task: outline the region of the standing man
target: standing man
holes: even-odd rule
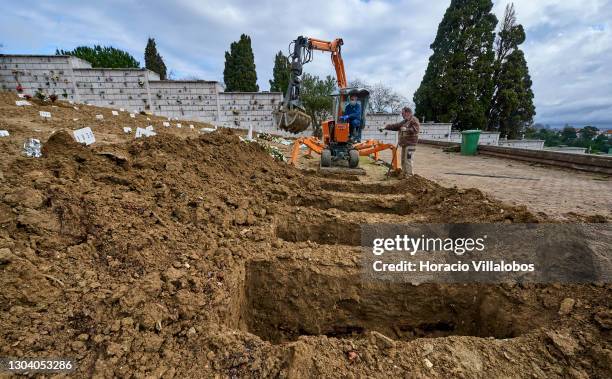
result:
[[[386,125],[384,129],[380,129],[381,133],[384,130],[398,131],[398,143],[401,148],[401,166],[402,170],[401,175],[404,178],[413,175],[413,158],[418,140],[418,135],[420,128],[420,121],[414,116],[410,107],[407,106],[402,109],[402,114],[403,120],[397,123]]]

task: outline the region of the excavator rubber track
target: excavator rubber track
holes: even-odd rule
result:
[[[305,131],[310,125],[312,121],[311,117],[307,114],[301,111],[296,109],[292,109],[288,110],[281,109],[273,112],[273,116],[276,124],[280,129],[296,134]]]

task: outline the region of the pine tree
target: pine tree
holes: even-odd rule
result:
[[[144,55],[145,59],[145,68],[150,70],[159,74],[161,80],[165,80],[167,77],[167,69],[162,57],[157,51],[156,44],[154,38],[149,38],[146,46]]]
[[[492,74],[495,55],[493,48],[497,19],[491,12],[493,4],[491,0],[452,0],[439,26],[436,37],[430,47],[433,52],[421,84],[414,96],[417,117],[430,121],[450,122],[459,129],[484,129],[486,125],[486,113],[489,107],[493,90]]]
[[[253,51],[251,45],[251,40],[249,36],[242,34],[239,41],[232,42],[230,46],[230,51],[225,53],[224,81],[226,88],[226,92],[256,92],[260,89],[257,84],[257,77]]]
[[[93,47],[83,46],[79,46],[72,50],[62,50],[56,49],[56,55],[69,55],[78,57],[87,61],[95,68],[139,68],[140,64],[134,57],[127,52],[110,46],[106,46],[94,45]]]
[[[533,103],[534,95],[531,88],[532,84],[524,54],[519,48],[526,38],[522,25],[516,23],[516,17],[513,4],[508,4],[506,9],[503,22],[496,41],[496,58],[493,79],[495,87],[488,115],[489,120],[488,129],[499,131],[501,135],[513,139],[522,135],[526,127],[532,124],[535,113],[535,107]]]
[[[290,77],[290,63],[287,57],[280,50],[275,57],[273,72],[273,79],[269,81],[270,85],[270,92],[281,92],[284,94],[286,91],[289,83]]]

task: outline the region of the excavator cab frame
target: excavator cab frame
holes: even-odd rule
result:
[[[354,141],[351,140],[350,131],[350,124],[339,119],[345,112],[345,108],[348,104],[348,99],[352,96],[356,96],[361,105],[361,128],[365,127],[366,119],[366,111],[369,99],[369,91],[363,88],[342,88],[330,96],[333,98],[333,118],[322,122],[322,138],[327,150],[322,153],[322,158],[321,165],[324,167],[330,167],[333,161],[344,160],[348,160],[349,167],[353,168],[358,166],[359,160],[359,155],[357,151],[352,152]]]
[[[344,114],[345,107],[348,105],[351,96],[357,96],[357,98],[360,103],[362,111],[361,115],[362,123],[362,128],[365,127],[366,118],[367,114],[367,109],[369,102],[370,94],[368,90],[364,88],[353,87],[355,88],[344,88],[332,94],[331,96],[333,99],[333,109],[334,121],[338,122],[338,118]]]

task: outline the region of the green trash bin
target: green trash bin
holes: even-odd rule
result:
[[[461,155],[465,155],[470,156],[476,155],[478,146],[479,138],[481,131],[479,130],[466,130],[462,132]]]

